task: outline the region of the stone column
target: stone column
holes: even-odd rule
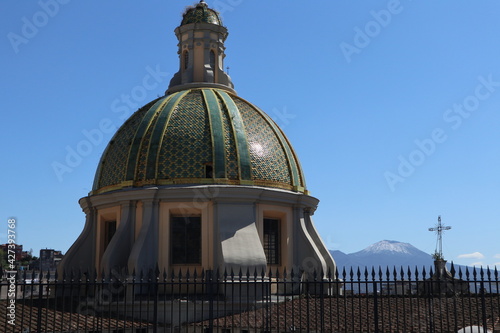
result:
[[[103,271],[107,275],[115,268],[122,268],[126,266],[132,247],[134,241],[135,219],[136,201],[126,201],[121,203],[121,219],[116,232],[107,247],[102,257],[100,271]]]
[[[137,276],[142,272],[146,275],[151,269],[154,273],[158,259],[158,237],[159,227],[158,223],[159,211],[158,199],[148,199],[143,201],[143,210],[142,225],[138,236],[132,248],[132,250],[128,259],[128,268],[131,274],[135,268]]]

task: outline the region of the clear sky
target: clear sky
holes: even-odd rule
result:
[[[313,219],[328,248],[351,253],[384,239],[407,242],[426,252],[434,253],[436,236],[428,230],[441,214],[443,223],[453,228],[444,235],[444,258],[461,264],[500,265],[500,30],[498,1],[363,1],[207,0],[208,4],[219,9],[229,30],[226,63],[238,94],[268,112],[286,132],[300,158],[311,194],[321,200]],[[164,93],[173,74],[178,70],[177,41],[173,31],[179,25],[184,8],[193,1],[42,0],[38,1],[0,1],[0,124],[2,185],[0,192],[0,243],[6,243],[7,219],[17,218],[17,241],[27,249],[54,248],[65,252],[83,230],[85,217],[77,201],[89,193],[98,161],[113,132],[102,124],[108,122],[116,129],[131,112]],[[127,95],[134,97],[127,104],[123,97]]]

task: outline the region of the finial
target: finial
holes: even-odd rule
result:
[[[442,235],[444,231],[452,229],[451,228],[451,226],[446,226],[442,224],[441,220],[441,216],[438,216],[438,223],[434,228],[430,228],[427,230],[438,233],[437,234],[437,238],[436,249],[434,254],[434,258],[437,259],[443,260],[444,259],[442,249]]]

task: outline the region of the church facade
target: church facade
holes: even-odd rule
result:
[[[314,271],[335,272],[335,263],[316,231],[312,218],[319,201],[309,194],[298,157],[284,133],[266,113],[237,95],[230,77],[224,70],[225,43],[228,33],[218,13],[202,1],[195,6],[188,8],[175,32],[178,39],[179,71],[174,75],[164,96],[152,101],[134,113],[118,130],[105,149],[98,166],[92,191],[79,202],[86,216],[84,229],[59,266],[60,273],[95,268],[97,273],[115,269],[139,272],[153,270],[158,266],[161,271],[211,270],[258,273],[274,270],[294,269],[305,273]]]

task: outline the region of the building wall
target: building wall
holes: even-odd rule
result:
[[[173,188],[156,188],[121,191],[87,197],[80,201],[87,215],[87,222],[81,235],[68,252],[60,266],[60,270],[81,270],[97,268],[99,273],[113,270],[144,271],[155,270],[157,264],[160,271],[179,272],[210,270],[238,274],[240,270],[245,274],[273,270],[303,272],[311,268],[321,271],[335,270],[335,264],[314,228],[311,217],[319,200],[307,195],[289,191],[254,187],[205,185]],[[201,216],[201,261],[194,264],[172,264],[170,225],[173,216]],[[278,219],[280,224],[279,263],[268,266],[264,249],[264,222],[266,218]],[[108,244],[105,225],[116,220],[116,229]]]

